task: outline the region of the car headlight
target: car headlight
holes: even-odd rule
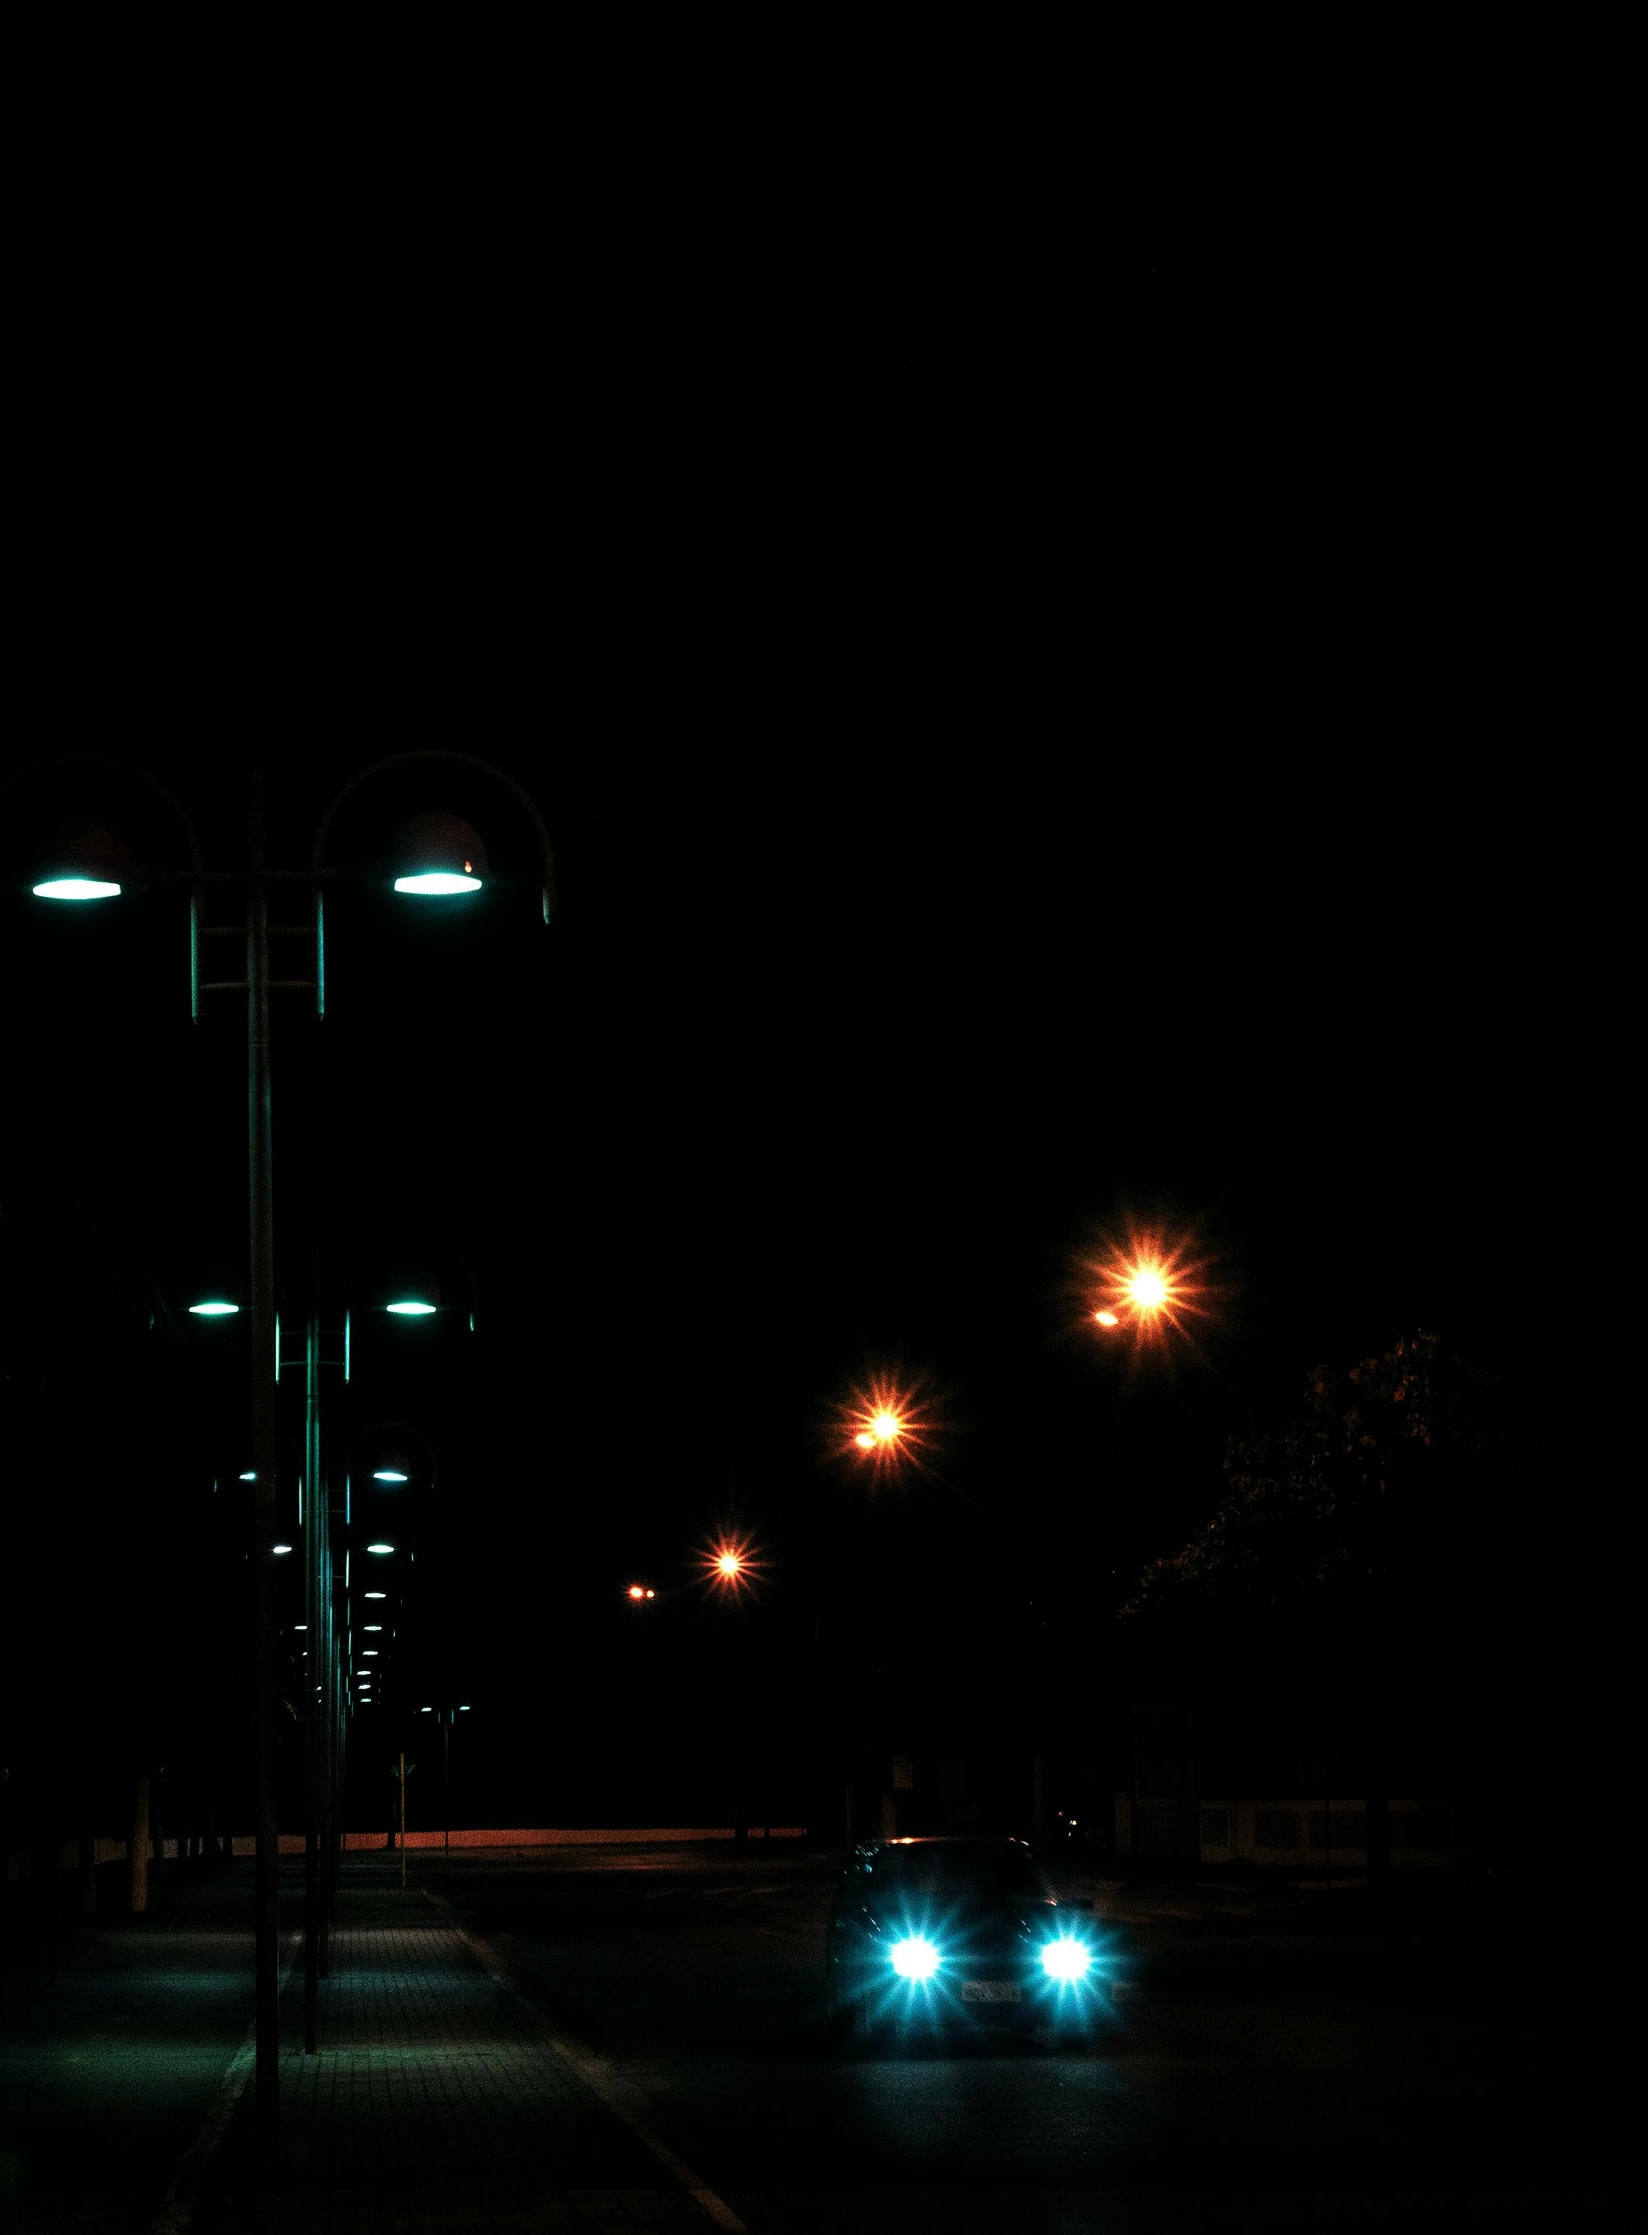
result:
[[[913,1980],[929,1979],[939,1967],[941,1960],[937,1950],[924,1937],[912,1936],[897,1941],[891,1949],[891,1962],[899,1976]]]
[[[1071,1938],[1062,1938],[1044,1945],[1041,1951],[1042,1966],[1050,1977],[1062,1983],[1071,1983],[1084,1978],[1093,1966],[1092,1950],[1082,1941]]]

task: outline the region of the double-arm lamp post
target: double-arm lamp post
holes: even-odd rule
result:
[[[81,752],[38,764],[13,782],[101,771],[135,781],[168,807],[183,834],[185,864],[130,866],[118,841],[100,827],[61,834],[56,853],[32,886],[36,897],[69,903],[118,898],[124,882],[183,887],[189,902],[191,1016],[198,1021],[203,995],[242,992],[246,998],[250,1272],[249,1285],[254,1554],[254,1762],[256,1793],[255,2064],[258,2155],[266,2175],[274,2172],[278,2147],[279,2021],[279,1937],[277,1767],[278,1675],[276,1445],[277,1330],[275,1296],[270,994],[284,989],[312,992],[317,1018],[325,1014],[324,892],[329,885],[361,882],[373,872],[325,865],[325,847],[335,816],[348,800],[382,775],[423,765],[474,770],[514,797],[536,835],[542,862],[542,912],[547,926],[554,902],[553,860],[546,826],[537,807],[517,780],[479,756],[431,749],[386,756],[360,772],[339,791],[320,819],[307,868],[282,868],[269,864],[265,776],[260,767],[249,774],[246,862],[242,869],[207,869],[190,815],[176,794],[144,768],[112,756]],[[432,896],[475,892],[487,879],[486,853],[471,826],[451,814],[430,814],[408,826],[394,876],[396,891]],[[313,977],[275,978],[270,966],[270,915],[270,892],[281,886],[308,887],[312,907]],[[245,977],[203,980],[200,959],[205,938],[241,933],[204,926],[205,893],[225,886],[245,894]],[[310,1479],[308,1511],[312,1524],[325,1499],[318,1482]]]

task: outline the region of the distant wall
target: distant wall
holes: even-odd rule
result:
[[[1252,1801],[1142,1799],[1120,1792],[1115,1796],[1117,1857],[1216,1864],[1241,1861],[1281,1867],[1323,1863],[1330,1853],[1336,1863],[1366,1866],[1366,1809],[1364,1800]],[[1458,1840],[1452,1808],[1445,1802],[1394,1798],[1388,1805],[1388,1840],[1392,1866],[1446,1866],[1457,1860]]]
[[[735,1839],[734,1828],[678,1828],[608,1829],[558,1828],[451,1830],[450,1848],[474,1850],[528,1850],[565,1846],[616,1846],[642,1844],[682,1844]],[[7,1853],[5,1875],[7,1881],[31,1878],[35,1871],[37,1849],[20,1845]],[[349,1852],[387,1851],[386,1833],[379,1831],[346,1833],[345,1846]],[[406,1834],[407,1852],[442,1850],[449,1842],[442,1831],[419,1831]],[[125,1861],[127,1843],[124,1839],[98,1838],[93,1856],[97,1865]],[[236,1857],[250,1857],[256,1852],[253,1835],[234,1835],[218,1845]],[[750,1840],[804,1838],[803,1826],[750,1830]],[[66,1873],[80,1867],[79,1841],[66,1840],[59,1850],[59,1870]],[[304,1834],[282,1833],[278,1842],[281,1855],[301,1856],[305,1851]],[[168,1860],[177,1859],[177,1840],[168,1838],[154,1851]]]

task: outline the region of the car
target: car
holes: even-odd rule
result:
[[[826,1998],[830,2024],[837,2035],[869,2047],[882,2037],[909,2040],[959,2027],[980,2031],[1084,2036],[1111,2015],[1110,1966],[1088,1902],[1059,1901],[1025,1841],[1004,1837],[934,1836],[883,1840],[858,1847],[840,1876],[826,1931]]]

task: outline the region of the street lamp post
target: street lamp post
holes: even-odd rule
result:
[[[420,1712],[435,1715],[440,1726],[442,1778],[441,1782],[443,1829],[443,1856],[449,1856],[451,1820],[450,1779],[450,1733],[457,1713],[471,1712],[468,1703],[448,1704],[436,1706],[425,1705]]]
[[[278,1373],[274,1235],[270,993],[285,988],[313,992],[317,1017],[325,1008],[323,886],[337,879],[356,882],[363,872],[323,867],[325,840],[339,807],[366,784],[393,768],[437,763],[477,770],[513,796],[533,826],[543,860],[542,920],[551,920],[555,876],[547,829],[534,802],[513,777],[477,755],[431,750],[390,755],[357,774],[339,791],[321,817],[307,869],[277,869],[268,864],[266,784],[262,767],[250,771],[247,796],[247,850],[244,870],[207,871],[188,811],[171,790],[139,765],[99,753],[77,753],[21,771],[10,784],[70,768],[99,767],[135,780],[164,802],[183,830],[188,859],[185,868],[145,866],[141,881],[185,886],[189,900],[191,1015],[198,1019],[202,994],[243,991],[246,996],[251,1385],[254,1559],[254,1773],[256,1789],[255,2056],[257,2155],[264,2176],[275,2173],[279,2136],[278,1613],[275,1541],[277,1520],[276,1388]],[[436,816],[412,829],[418,857],[396,881],[398,890],[436,894],[479,889],[485,860],[472,830],[452,816]],[[119,897],[126,866],[105,832],[88,832],[78,842],[82,859],[55,859],[33,891],[58,902],[84,903]],[[314,977],[274,980],[269,969],[269,891],[276,884],[307,885],[313,904]],[[245,978],[241,980],[202,980],[203,898],[206,887],[238,887],[245,893]],[[317,1472],[310,1481],[311,1516],[325,1503]]]
[[[319,1979],[329,1971],[328,1919],[332,1878],[327,1853],[335,1719],[332,1704],[334,1685],[333,1593],[331,1588],[330,1495],[325,1473],[321,1434],[321,1332],[318,1266],[307,1319],[305,1353],[305,1438],[302,1482],[306,1617],[309,1653],[305,1684],[305,1852],[304,1963],[305,2054],[316,2053]]]

